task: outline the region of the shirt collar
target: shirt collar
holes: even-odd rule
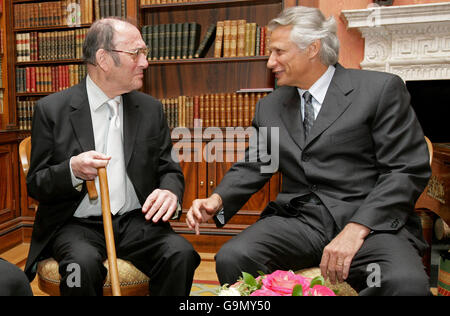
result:
[[[91,76],[87,75],[86,84],[87,91],[89,103],[90,105],[91,111],[95,112],[104,104],[110,99],[95,83],[90,77]],[[121,103],[121,96],[118,96],[114,98],[120,105]]]
[[[309,91],[315,100],[321,104],[323,104],[327,91],[333,77],[334,73],[336,69],[334,66],[330,65],[324,74],[312,85],[308,91]],[[300,95],[300,98],[302,98],[303,94],[306,90],[301,90],[303,89],[298,88],[298,91]]]

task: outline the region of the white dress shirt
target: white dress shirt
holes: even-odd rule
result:
[[[111,114],[107,104],[106,103],[109,99],[104,93],[92,80],[88,75],[86,79],[86,86],[92,121],[95,144],[95,151],[103,153],[106,153],[106,146],[109,124],[111,118]],[[89,198],[87,193],[75,212],[74,217],[85,218],[91,216],[101,216],[101,201],[100,196],[97,200],[91,201]],[[124,205],[120,211],[116,214],[121,215],[129,211],[143,207],[141,206],[138,199],[134,188],[127,174],[126,179],[126,200]],[[119,103],[119,111],[122,133],[123,136],[123,106],[122,97],[120,96],[115,98]],[[74,187],[78,187],[85,181],[75,177],[71,168],[72,183]],[[96,177],[95,184],[98,192],[100,192],[98,177]]]
[[[327,92],[335,71],[335,67],[330,65],[324,74],[310,87],[309,91],[312,96],[312,102],[314,114],[314,119],[316,119],[319,113]],[[301,105],[302,121],[305,115],[304,116],[305,101],[303,97],[303,93],[307,91],[302,89],[298,88],[299,93],[301,101]]]

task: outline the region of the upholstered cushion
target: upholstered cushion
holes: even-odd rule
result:
[[[122,287],[131,286],[141,284],[148,284],[149,278],[145,274],[140,271],[129,262],[121,259],[117,259],[118,268],[119,272],[119,281]],[[39,262],[37,271],[39,278],[44,280],[55,284],[59,284],[60,278],[57,261],[52,258],[48,258]],[[109,271],[105,282],[104,287],[111,287]],[[106,259],[103,264],[108,270],[108,262]]]
[[[337,290],[337,295],[340,296],[357,296],[358,294],[349,284],[345,282],[341,283],[338,283],[334,285],[329,282],[328,278],[325,282],[325,285],[336,292]],[[296,274],[299,274],[305,277],[312,278],[314,278],[321,275],[321,273],[320,268],[316,267],[305,269],[297,271],[296,270]]]
[[[117,263],[119,274],[119,281],[122,287],[123,286],[135,285],[149,282],[149,278],[143,273],[134,266],[131,262],[121,259],[117,259]],[[110,275],[108,271],[107,278],[105,282],[104,287],[111,287]],[[103,264],[108,269],[108,262],[106,259]]]

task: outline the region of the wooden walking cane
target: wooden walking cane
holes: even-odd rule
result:
[[[111,280],[112,294],[114,296],[121,296],[118,268],[112,223],[109,192],[107,178],[106,167],[98,168],[98,174],[99,178],[102,213],[104,226],[104,230],[107,253],[109,269],[109,272]],[[87,181],[88,190],[95,190],[95,194],[94,192],[89,193],[89,197],[97,195],[96,193],[95,184],[91,181]]]

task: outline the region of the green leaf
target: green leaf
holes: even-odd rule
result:
[[[303,296],[303,290],[302,285],[298,284],[296,285],[295,285],[292,292],[292,296]]]
[[[318,276],[313,279],[312,280],[310,284],[310,288],[312,288],[316,285],[322,285],[322,287],[325,283],[325,281],[323,277],[323,276],[320,275]]]
[[[265,273],[259,270],[257,272],[261,277],[265,277]]]
[[[256,287],[257,285],[256,279],[250,274],[245,272],[242,272],[244,282],[248,285],[252,287]]]

